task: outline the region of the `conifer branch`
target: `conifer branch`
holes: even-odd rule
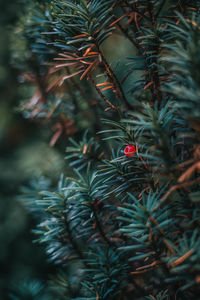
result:
[[[118,79],[116,75],[109,64],[108,63],[105,57],[99,47],[98,50],[98,51],[101,57],[103,63],[105,67],[107,75],[111,82],[113,82],[116,88],[118,96],[124,103],[128,109],[132,110],[132,106],[127,100],[122,87],[121,84]],[[116,105],[119,106],[119,105],[120,104]]]
[[[103,239],[109,246],[113,246],[113,244],[107,237],[104,231],[101,223],[99,219],[96,211],[94,207],[93,206],[93,211],[94,215],[97,228],[99,231]]]
[[[93,78],[90,76],[89,79],[93,86],[96,90],[99,95],[113,110],[116,110],[117,109],[116,106],[115,106],[106,98],[98,87]]]
[[[162,0],[161,4],[156,14],[155,15],[155,20],[158,18],[166,2],[166,0]]]
[[[198,21],[200,1],[132,0],[93,0],[62,1],[56,0],[51,3],[51,8],[46,4],[31,10],[26,19],[26,36],[29,52],[33,53],[38,68],[34,76],[27,75],[25,79],[36,86],[36,91],[28,104],[23,106],[29,116],[36,109],[38,114],[50,121],[66,114],[67,120],[59,120],[58,127],[61,133],[68,125],[75,123],[77,128],[69,130],[72,137],[67,140],[68,145],[66,158],[69,163],[66,172],[69,183],[61,178],[57,192],[53,192],[54,182],[39,188],[33,185],[25,196],[30,208],[41,220],[34,231],[38,236],[38,242],[46,244],[46,251],[52,260],[65,270],[65,280],[59,279],[55,284],[60,294],[53,297],[59,300],[67,297],[86,300],[103,299],[115,300],[144,299],[164,300],[176,296],[182,299],[198,298],[199,292],[200,231],[199,227],[200,211],[199,173],[200,167],[200,108],[199,104],[200,86],[199,68],[200,64],[200,27]],[[124,47],[123,54],[128,60],[123,67],[123,78],[120,82],[117,72],[107,60],[102,49],[108,45],[114,29],[115,24],[123,37]],[[36,67],[27,54],[26,71],[22,74],[27,74]],[[50,163],[57,170],[55,159],[45,157]],[[120,46],[114,54],[121,60]],[[98,93],[97,101],[93,101],[94,89]],[[38,197],[38,190],[42,190],[42,197]],[[103,81],[95,81],[102,75]],[[80,81],[76,80],[75,75],[80,76]],[[100,126],[100,135],[96,136]],[[69,78],[69,83],[63,84]],[[105,118],[100,122],[99,117]]]

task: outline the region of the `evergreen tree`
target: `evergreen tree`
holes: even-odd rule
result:
[[[51,146],[67,142],[67,159],[69,166],[65,175],[61,175],[57,188],[54,183],[44,184],[43,179],[24,189],[23,199],[39,221],[35,231],[38,243],[44,243],[49,259],[58,265],[58,276],[50,279],[48,285],[49,299],[114,299],[198,299],[200,292],[200,205],[199,178],[200,162],[200,21],[200,2],[184,0],[59,0],[47,1],[43,0],[31,3],[26,15],[19,25],[26,55],[15,54],[15,61],[23,69],[22,78],[33,85],[35,90],[30,100],[24,100],[20,105],[26,117],[46,121],[54,132],[50,142]],[[114,55],[108,56],[109,46]]]

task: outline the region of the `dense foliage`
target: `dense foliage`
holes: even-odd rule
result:
[[[26,16],[21,18],[19,26],[23,46],[16,52],[14,61],[22,70],[21,81],[32,83],[34,91],[30,98],[22,101],[21,108],[27,118],[43,121],[54,130],[50,141],[51,147],[67,139],[67,175],[61,175],[57,188],[48,180],[43,178],[23,189],[23,199],[37,219],[38,225],[34,231],[38,242],[45,245],[49,259],[57,265],[59,270],[57,277],[49,279],[47,299],[123,299],[197,299],[200,292],[200,229],[199,225],[200,209],[199,175],[200,165],[200,32],[200,1],[174,0],[78,0],[46,1],[30,1]],[[32,285],[36,290],[34,299],[40,299],[40,287],[37,295],[38,284]]]

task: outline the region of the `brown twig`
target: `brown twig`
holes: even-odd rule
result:
[[[115,106],[103,95],[101,91],[98,87],[96,83],[92,77],[90,75],[89,79],[93,86],[96,90],[99,95],[112,109],[117,110],[116,106]]]
[[[109,64],[108,63],[105,57],[99,47],[98,46],[98,51],[101,57],[103,63],[105,67],[107,75],[111,82],[113,82],[113,83],[116,88],[116,90],[118,94],[119,98],[121,98],[123,102],[124,102],[128,109],[132,110],[133,107],[132,106],[127,100],[122,87],[121,84],[116,75]]]
[[[165,202],[170,195],[170,194],[176,190],[181,188],[185,188],[193,185],[199,182],[200,182],[200,177],[196,178],[196,179],[189,182],[186,182],[172,186],[166,194],[161,198],[159,204],[154,207],[153,212],[157,210],[161,205],[162,204]]]
[[[182,263],[193,254],[194,250],[195,249],[192,249],[190,250],[184,254],[184,255],[177,259],[168,266],[172,267],[175,267],[181,264]]]
[[[162,10],[166,2],[166,0],[163,0],[156,14],[155,15],[155,19],[157,19],[160,14],[160,13]]]

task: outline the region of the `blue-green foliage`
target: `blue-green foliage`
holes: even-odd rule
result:
[[[199,17],[197,12],[200,8],[198,1],[170,1],[128,1],[53,1],[50,6],[45,6],[45,16],[49,19],[47,29],[43,34],[45,41],[52,40],[44,46],[56,52],[57,57],[60,50],[68,62],[83,72],[83,65],[77,66],[77,61],[91,66],[94,59],[84,62],[86,50],[94,51],[98,61],[97,73],[110,81],[116,96],[115,107],[110,106],[105,118],[95,124],[99,129],[98,136],[90,136],[91,130],[85,132],[77,143],[75,138],[70,138],[66,157],[75,176],[61,177],[57,189],[49,186],[44,187],[39,195],[30,189],[30,195],[25,197],[33,211],[39,215],[41,219],[35,231],[39,242],[45,244],[48,257],[64,269],[64,274],[55,281],[58,287],[60,281],[63,288],[62,298],[65,292],[72,299],[120,299],[124,300],[133,299],[173,299],[178,295],[182,299],[194,299],[199,292],[200,242],[199,219],[200,215],[199,202],[199,156],[200,78],[199,68],[200,62],[199,48],[200,32]],[[120,81],[103,56],[102,43],[114,33],[113,21],[119,32],[133,43],[135,50],[132,57],[127,58],[127,75]],[[89,96],[84,85],[74,83],[79,92],[79,101],[89,104]],[[98,105],[102,110],[102,100],[109,103],[94,80],[87,76],[88,82],[93,85],[98,93]],[[132,101],[129,105],[123,95],[123,84],[127,79],[132,88],[128,91]],[[125,155],[124,148],[128,145],[132,145],[136,148],[131,158]],[[69,76],[75,71],[69,68]],[[136,71],[134,80],[130,75]]]

